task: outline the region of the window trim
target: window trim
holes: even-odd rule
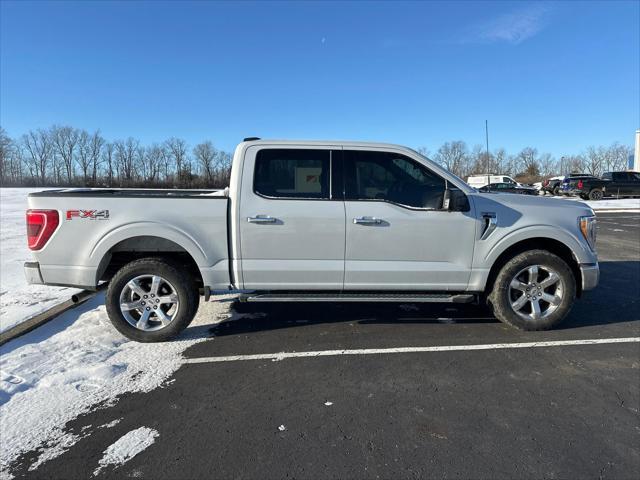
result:
[[[255,153],[253,169],[252,191],[255,195],[268,200],[278,200],[301,201],[335,201],[336,199],[332,198],[332,175],[333,163],[332,156],[333,148],[326,149],[310,148],[289,148],[285,149],[279,148],[261,148]],[[256,189],[256,175],[257,163],[259,154],[266,150],[302,150],[328,152],[329,154],[329,197],[325,198],[309,197],[272,197],[259,192]]]

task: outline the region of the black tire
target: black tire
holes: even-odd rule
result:
[[[139,342],[161,342],[175,337],[191,323],[198,309],[200,297],[194,280],[183,267],[178,264],[166,259],[150,257],[132,261],[121,268],[110,281],[106,294],[106,309],[112,323],[119,332],[130,339]],[[174,289],[179,303],[175,315],[167,326],[151,331],[138,329],[127,321],[120,308],[120,296],[122,291],[131,280],[142,275],[157,275],[169,282]]]
[[[552,193],[555,197],[556,196],[560,195],[560,188],[557,186],[553,188]]]
[[[529,331],[550,329],[560,323],[569,313],[575,300],[576,292],[576,281],[572,271],[565,261],[556,255],[545,250],[532,250],[518,254],[503,266],[496,277],[493,288],[488,297],[493,309],[494,315],[502,322],[520,329]],[[512,292],[511,283],[518,273],[529,267],[535,265],[550,269],[560,277],[562,292],[561,300],[556,308],[541,318],[534,319],[528,315],[525,319],[513,309],[511,296]]]
[[[601,189],[595,188],[590,191],[588,197],[591,200],[601,200],[603,197],[603,192]]]

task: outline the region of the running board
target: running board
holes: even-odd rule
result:
[[[341,293],[324,294],[320,293],[301,293],[297,294],[285,293],[280,294],[276,293],[270,293],[268,294],[244,294],[240,296],[240,301],[247,302],[394,302],[417,303],[472,303],[476,298],[474,294],[409,294]]]

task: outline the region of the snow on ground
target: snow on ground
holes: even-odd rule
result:
[[[636,210],[640,210],[640,198],[627,198],[625,199],[606,199],[598,201],[585,201],[584,203],[588,204],[594,211],[601,210],[614,210],[621,209]]]
[[[546,196],[546,198],[560,199],[578,201],[582,202],[590,206],[594,211],[605,210],[640,210],[640,198],[607,199],[600,200],[598,201],[584,200],[578,197],[556,196]]]
[[[102,469],[108,466],[118,466],[122,465],[147,448],[155,442],[155,438],[159,435],[156,430],[146,427],[142,427],[129,432],[123,436],[105,450],[103,457],[99,462],[99,466],[93,473],[94,476],[98,475]]]
[[[70,288],[27,285],[23,271],[23,263],[32,259],[27,245],[25,212],[27,208],[27,196],[29,192],[39,191],[44,189],[10,188],[0,188],[0,332],[4,331],[58,303],[67,300],[79,290]]]
[[[10,478],[11,465],[24,453],[37,450],[38,458],[30,465],[30,470],[36,470],[42,463],[63,453],[76,442],[91,434],[91,430],[79,432],[66,432],[65,424],[97,407],[114,403],[119,395],[132,392],[147,392],[159,387],[179,368],[183,360],[182,354],[186,348],[205,339],[213,325],[230,317],[229,296],[214,302],[202,303],[193,324],[177,340],[158,344],[145,344],[129,341],[118,333],[108,320],[104,303],[104,294],[99,295],[39,328],[0,347],[0,478]],[[95,428],[109,427],[108,423]]]

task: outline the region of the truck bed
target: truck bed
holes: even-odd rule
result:
[[[228,288],[229,282],[227,217],[228,201],[225,190],[96,189],[61,189],[32,193],[28,197],[29,209],[56,210],[59,216],[59,225],[52,236],[42,249],[32,253],[37,262],[44,283],[76,286],[82,288],[95,288],[111,258],[117,254],[146,252],[150,255],[166,252],[183,252],[193,259],[201,274],[204,284],[213,288]]]

